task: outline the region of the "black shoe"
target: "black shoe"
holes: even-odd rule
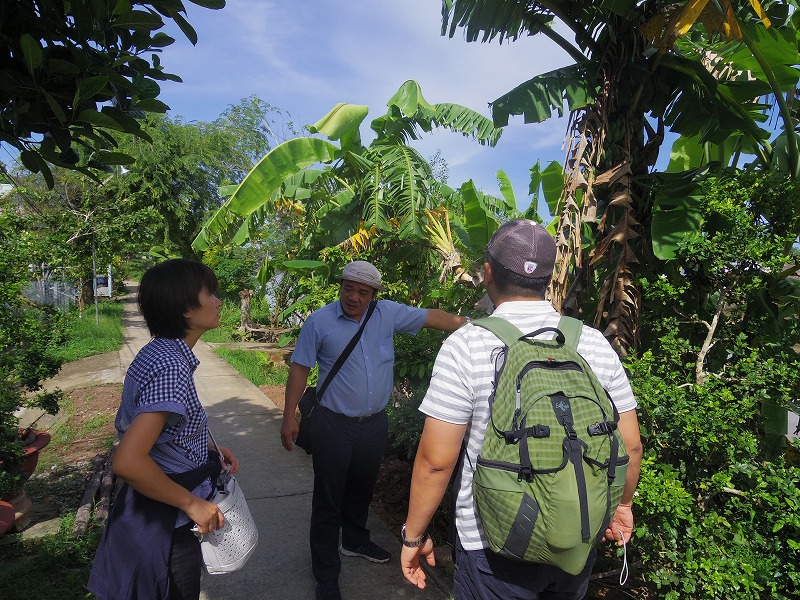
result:
[[[345,556],[354,557],[362,557],[374,563],[387,563],[391,558],[391,554],[386,550],[377,545],[371,541],[356,548],[351,549],[345,548],[342,544],[339,548],[340,553]]]
[[[342,600],[337,580],[330,582],[316,582],[316,600]]]

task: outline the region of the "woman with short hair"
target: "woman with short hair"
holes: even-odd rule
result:
[[[139,306],[153,339],[140,350],[127,371],[115,424],[119,435],[119,445],[114,455],[112,469],[126,484],[115,501],[100,543],[87,587],[100,600],[136,599],[141,600],[187,600],[199,598],[202,563],[202,554],[197,533],[204,534],[224,526],[224,515],[210,499],[214,490],[212,482],[223,467],[235,474],[239,462],[227,448],[220,447],[221,458],[211,444],[205,411],[199,401],[193,377],[199,362],[191,350],[202,334],[218,326],[221,302],[216,298],[217,279],[212,270],[200,262],[174,258],[154,266],[143,275],[138,296]]]

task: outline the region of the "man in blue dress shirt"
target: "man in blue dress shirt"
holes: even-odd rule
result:
[[[362,557],[376,563],[387,563],[392,555],[372,542],[365,524],[388,434],[388,422],[385,410],[393,387],[394,333],[416,334],[423,326],[451,332],[464,324],[468,319],[436,309],[420,309],[388,300],[380,300],[354,349],[330,383],[317,409],[313,431],[313,448],[314,485],[310,533],[312,568],[316,581],[316,600],[341,600],[338,581],[341,564],[340,555]],[[319,365],[318,382],[323,382],[339,356],[359,328],[370,303],[382,288],[380,271],[367,261],[355,261],[346,265],[342,273],[339,299],[317,310],[305,321],[296,345],[286,387],[281,439],[284,447],[291,452],[298,433],[295,411],[306,385],[309,372],[315,364]]]

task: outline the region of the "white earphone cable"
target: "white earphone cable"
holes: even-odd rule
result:
[[[627,558],[627,546],[624,533],[619,529],[616,530],[620,535],[622,539],[623,545],[623,564],[622,569],[620,573],[620,577],[619,581],[621,586],[627,582],[629,574],[629,568]]]

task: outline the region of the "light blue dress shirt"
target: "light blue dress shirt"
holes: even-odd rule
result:
[[[353,417],[367,416],[383,410],[387,404],[393,387],[393,374],[394,352],[393,337],[395,333],[408,333],[414,335],[422,328],[427,316],[427,311],[388,300],[380,300],[358,343],[331,382],[321,400],[321,404],[333,411]],[[360,327],[360,323],[349,317],[342,310],[340,301],[336,300],[312,313],[303,325],[291,361],[310,368],[319,363],[318,385],[322,384],[339,356]]]

